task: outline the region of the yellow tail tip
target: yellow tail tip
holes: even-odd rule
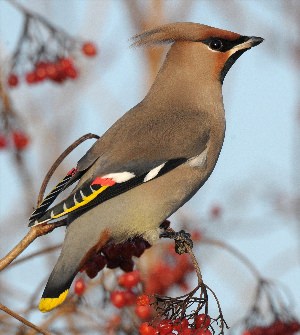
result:
[[[58,296],[60,297],[54,298],[41,298],[39,305],[39,310],[44,313],[50,311],[58,306],[62,303],[63,303],[67,296],[69,290],[67,289]]]

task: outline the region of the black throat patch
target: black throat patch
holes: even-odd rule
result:
[[[223,85],[223,83],[224,79],[229,70],[238,58],[246,51],[251,48],[246,48],[237,51],[229,57],[225,63],[223,68],[220,74],[220,80]]]

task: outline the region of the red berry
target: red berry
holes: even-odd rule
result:
[[[123,259],[121,260],[119,265],[122,270],[126,272],[130,272],[132,271],[134,267],[134,263],[132,259]]]
[[[267,333],[271,334],[278,333],[285,333],[286,328],[286,324],[282,321],[280,320],[276,320],[276,321],[272,323],[272,324],[265,328],[265,331],[266,335]]]
[[[76,68],[74,67],[68,67],[70,68],[66,68],[64,72],[66,76],[67,76],[72,79],[76,79],[78,76],[78,72]]]
[[[84,54],[89,57],[94,57],[97,53],[97,49],[95,45],[91,42],[85,42],[82,46],[82,50],[83,54]]]
[[[173,323],[173,330],[177,331],[179,334],[185,329],[189,327],[189,323],[187,319],[183,318],[185,319],[180,320],[180,319],[175,320]]]
[[[264,335],[265,333],[264,328],[262,327],[256,326],[258,327],[254,327],[248,330],[251,332],[251,335]]]
[[[103,255],[97,254],[94,258],[93,260],[95,264],[96,263],[98,271],[102,270],[105,267],[106,263],[106,259]]]
[[[29,139],[27,135],[21,131],[14,131],[12,134],[13,142],[16,149],[21,150],[25,149],[29,143]]]
[[[158,330],[160,335],[166,335],[172,332],[173,328],[173,325],[171,321],[166,319],[161,321],[160,321],[158,325],[157,326],[157,330]]]
[[[37,82],[37,77],[35,72],[28,72],[25,77],[26,81],[28,84],[32,84]]]
[[[53,65],[55,69],[55,70],[51,76],[49,76],[50,80],[51,80],[57,83],[61,83],[65,80],[67,76],[64,69],[63,71],[62,68],[60,64],[58,63],[54,63]]]
[[[152,314],[152,310],[150,306],[142,306],[138,305],[137,307],[136,305],[135,311],[136,315],[141,319],[148,319],[150,318]]]
[[[194,242],[199,242],[202,238],[202,233],[198,230],[194,230],[193,232],[192,230],[191,237]]]
[[[146,241],[142,239],[136,239],[134,242],[134,251],[133,255],[137,257],[139,257],[144,253],[145,249],[150,248],[150,244]]]
[[[121,275],[118,280],[119,285],[120,285],[127,288],[132,288],[136,286],[140,281],[140,275],[139,271],[136,270],[122,275]]]
[[[124,290],[124,295],[126,303],[126,305],[131,305],[135,303],[136,301],[136,296],[132,291],[128,290],[126,290],[125,292]]]
[[[196,328],[208,328],[210,324],[210,316],[205,314],[200,314],[195,317],[195,324]]]
[[[144,294],[141,295],[137,297],[137,302],[136,300],[137,305],[142,306],[146,306],[150,304],[150,297],[148,295]]]
[[[35,64],[35,72],[34,72],[36,76],[37,81],[42,81],[47,78],[46,65],[47,65],[46,63],[41,61]]]
[[[125,293],[122,291],[113,291],[111,294],[110,298],[113,305],[118,308],[121,308],[125,306],[127,302],[126,301]]]
[[[65,70],[70,68],[74,68],[74,64],[72,58],[62,58],[58,60],[58,62],[61,67],[61,69],[65,71]]]
[[[194,335],[210,335],[212,334],[211,331],[205,328],[199,328],[201,329],[196,329],[193,334]]]
[[[184,335],[192,335],[193,334],[193,330],[190,328],[187,328],[183,329],[183,331],[179,334]]]
[[[115,258],[111,259],[107,259],[107,268],[112,269],[119,267],[120,265],[121,260],[118,258]]]
[[[122,256],[125,260],[130,259],[131,259],[134,253],[135,247],[133,241],[126,241],[121,244],[122,249]]]
[[[287,324],[288,328],[293,332],[296,332],[300,330],[300,323],[298,321],[294,320]]]
[[[79,296],[83,295],[85,291],[86,287],[85,280],[84,282],[83,278],[78,278],[75,282],[74,290],[75,294],[77,294]]]
[[[93,262],[88,262],[85,266],[85,271],[89,278],[91,278],[91,279],[96,277],[99,271],[98,268],[97,264]]]
[[[17,75],[13,73],[9,74],[9,75],[7,79],[7,82],[10,87],[16,87],[18,85],[19,81],[19,79]]]
[[[1,134],[0,135],[0,149],[3,149],[7,147],[7,140],[5,136]]]
[[[202,328],[194,330],[193,335],[204,335],[204,334],[206,330],[205,328]]]
[[[114,244],[110,243],[108,244],[107,244],[101,249],[105,256],[109,259],[115,259],[119,257],[120,255],[120,251],[117,244]]]
[[[45,68],[46,74],[48,78],[53,79],[57,76],[57,69],[54,63],[50,62],[49,62],[45,64]]]
[[[158,334],[157,330],[153,327],[151,325],[150,326],[148,322],[145,322],[140,325],[139,330],[140,335],[154,335]]]
[[[220,217],[222,213],[222,208],[220,206],[216,205],[214,205],[211,209],[211,216],[213,219],[217,219],[220,218]]]

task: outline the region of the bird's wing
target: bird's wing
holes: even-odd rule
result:
[[[44,206],[41,210],[37,208],[30,219],[30,226],[55,219],[74,212],[79,213],[145,182],[164,174],[187,160],[200,154],[206,149],[210,137],[209,124],[205,118],[199,123],[199,116],[193,111],[174,110],[170,113],[161,113],[159,118],[143,108],[136,107],[121,118],[97,141],[79,161],[75,173],[56,194],[58,187],[49,194],[50,201],[43,202]],[[48,210],[47,209],[59,192],[79,178],[79,182],[74,191],[63,201]]]
[[[34,222],[43,216],[49,207],[64,190],[80,179],[84,172],[83,171],[79,171],[75,168],[72,168],[66,175],[52,190],[43,200],[40,204],[34,211],[31,215],[29,219],[29,222]]]
[[[157,178],[168,172],[187,161],[187,158],[178,158],[162,162],[158,165],[153,166],[153,164],[142,167],[140,165],[137,169],[138,172],[132,171],[124,171],[115,173],[111,173],[93,178],[86,181],[69,196],[64,200],[48,210],[45,211],[45,205],[40,211],[38,207],[30,218],[29,226],[36,225],[60,218],[71,213],[77,213],[81,214],[86,211],[99,204],[131,189],[143,183],[148,182],[153,179]],[[45,199],[41,205],[42,207],[46,200],[57,188],[57,186]]]

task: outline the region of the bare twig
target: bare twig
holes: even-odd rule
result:
[[[18,10],[23,13],[25,17],[34,18],[37,20],[38,20],[44,24],[50,31],[58,31],[62,32],[72,40],[73,40],[73,37],[71,35],[55,26],[46,19],[41,15],[36,12],[32,12],[34,11],[28,9],[19,3],[14,0],[11,0],[7,2],[9,3],[15,7]]]
[[[199,287],[203,286],[203,279],[200,267],[194,254],[191,247],[187,244],[189,243],[184,243],[184,246],[187,254],[188,253],[190,255],[192,262],[196,272],[198,280],[198,285]],[[165,228],[165,232],[170,233],[177,233],[172,228],[168,227],[169,228]],[[175,240],[175,245],[176,243],[176,238]],[[170,223],[167,221],[166,221],[166,222]],[[170,238],[172,238],[171,236]]]
[[[218,240],[210,238],[203,238],[202,240],[201,238],[201,243],[205,243],[207,244],[216,246],[226,250],[239,259],[253,274],[258,280],[259,281],[262,277],[259,271],[258,270],[248,258],[239,251],[233,247],[229,245],[228,244]]]
[[[58,227],[65,226],[66,225],[66,221],[65,219],[58,222],[47,224],[43,224],[35,226],[33,226],[23,239],[4,257],[0,260],[0,271],[7,267],[15,258],[19,255],[38,237],[47,234],[51,232],[56,228]]]
[[[57,159],[53,164],[46,175],[43,182],[39,193],[37,202],[37,206],[39,206],[43,200],[45,191],[50,179],[57,168],[66,157],[78,146],[86,140],[89,139],[99,139],[99,136],[91,133],[87,133],[89,134],[84,135],[70,145]]]
[[[11,310],[7,307],[0,303],[0,309],[4,312],[8,314],[14,318],[18,320],[25,325],[37,331],[41,334],[48,335],[50,335],[51,334],[47,331],[37,326],[24,318],[18,314]]]
[[[60,248],[61,247],[61,243],[56,245],[48,247],[47,247],[32,253],[17,260],[9,267],[10,270],[12,266],[19,265],[19,264],[29,260],[30,259],[35,257],[38,256],[54,251]]]

